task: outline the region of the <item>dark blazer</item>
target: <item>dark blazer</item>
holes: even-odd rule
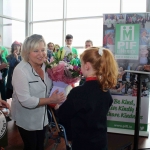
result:
[[[76,87],[73,89],[71,91],[67,97],[67,99],[60,107],[58,111],[58,116],[60,120],[60,123],[63,124],[66,130],[68,138],[68,140],[72,140],[73,142],[72,144],[73,150],[107,150],[107,114],[110,107],[113,101],[109,91],[105,92],[103,92],[100,88],[98,81],[94,80],[92,81],[87,81],[81,86]]]

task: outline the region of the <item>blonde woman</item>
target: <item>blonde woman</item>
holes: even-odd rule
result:
[[[46,105],[52,103],[62,103],[65,99],[64,93],[58,93],[58,90],[54,91],[49,98],[50,90],[52,87],[52,82],[49,78],[47,73],[45,71],[45,66],[44,62],[46,55],[46,43],[41,35],[34,34],[26,38],[23,44],[22,49],[21,55],[23,60],[15,67],[12,79],[13,91],[11,110],[12,117],[15,121],[21,136],[24,143],[24,150],[44,150],[44,143],[45,129],[48,123],[47,110]]]

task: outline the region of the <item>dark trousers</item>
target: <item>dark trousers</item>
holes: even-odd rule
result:
[[[22,139],[24,143],[24,150],[44,150],[44,143],[46,127],[45,126],[43,130],[28,131],[18,126],[18,129],[20,133]]]

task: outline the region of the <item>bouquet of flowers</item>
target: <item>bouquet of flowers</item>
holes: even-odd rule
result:
[[[63,52],[64,51],[59,51],[59,52],[55,54],[56,55],[52,57],[49,64],[47,61],[46,65],[46,69],[49,76],[53,81],[59,81],[63,82],[67,84],[72,84],[76,82],[81,78],[79,78],[80,76],[80,63],[78,58],[74,58],[72,57],[72,53],[69,53],[66,57]]]
[[[46,70],[50,78],[53,82],[53,87],[51,92],[51,94],[54,90],[59,89],[59,92],[63,92],[62,91],[67,95],[68,94],[68,90],[71,91],[69,90],[71,89],[67,89],[68,85],[71,85],[75,83],[80,80],[80,75],[81,71],[80,64],[80,60],[78,58],[74,58],[72,54],[73,53],[67,53],[69,54],[65,55],[65,51],[64,50],[60,51],[60,50],[51,58],[50,62],[46,62]]]

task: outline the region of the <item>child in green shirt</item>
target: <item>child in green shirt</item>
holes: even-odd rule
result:
[[[7,59],[6,58],[8,55],[8,51],[5,47],[1,46],[0,47],[0,52],[2,63],[7,63]]]
[[[70,34],[66,35],[66,36],[65,40],[66,46],[60,48],[61,52],[63,49],[65,51],[65,55],[69,55],[67,54],[72,53],[74,58],[71,62],[72,65],[80,65],[80,61],[78,57],[77,49],[71,46],[72,45],[73,37],[71,34]]]
[[[1,62],[0,63],[7,63],[7,59],[6,58],[8,55],[8,51],[5,47],[0,45],[0,52]],[[0,44],[2,39],[2,38],[0,34]]]

